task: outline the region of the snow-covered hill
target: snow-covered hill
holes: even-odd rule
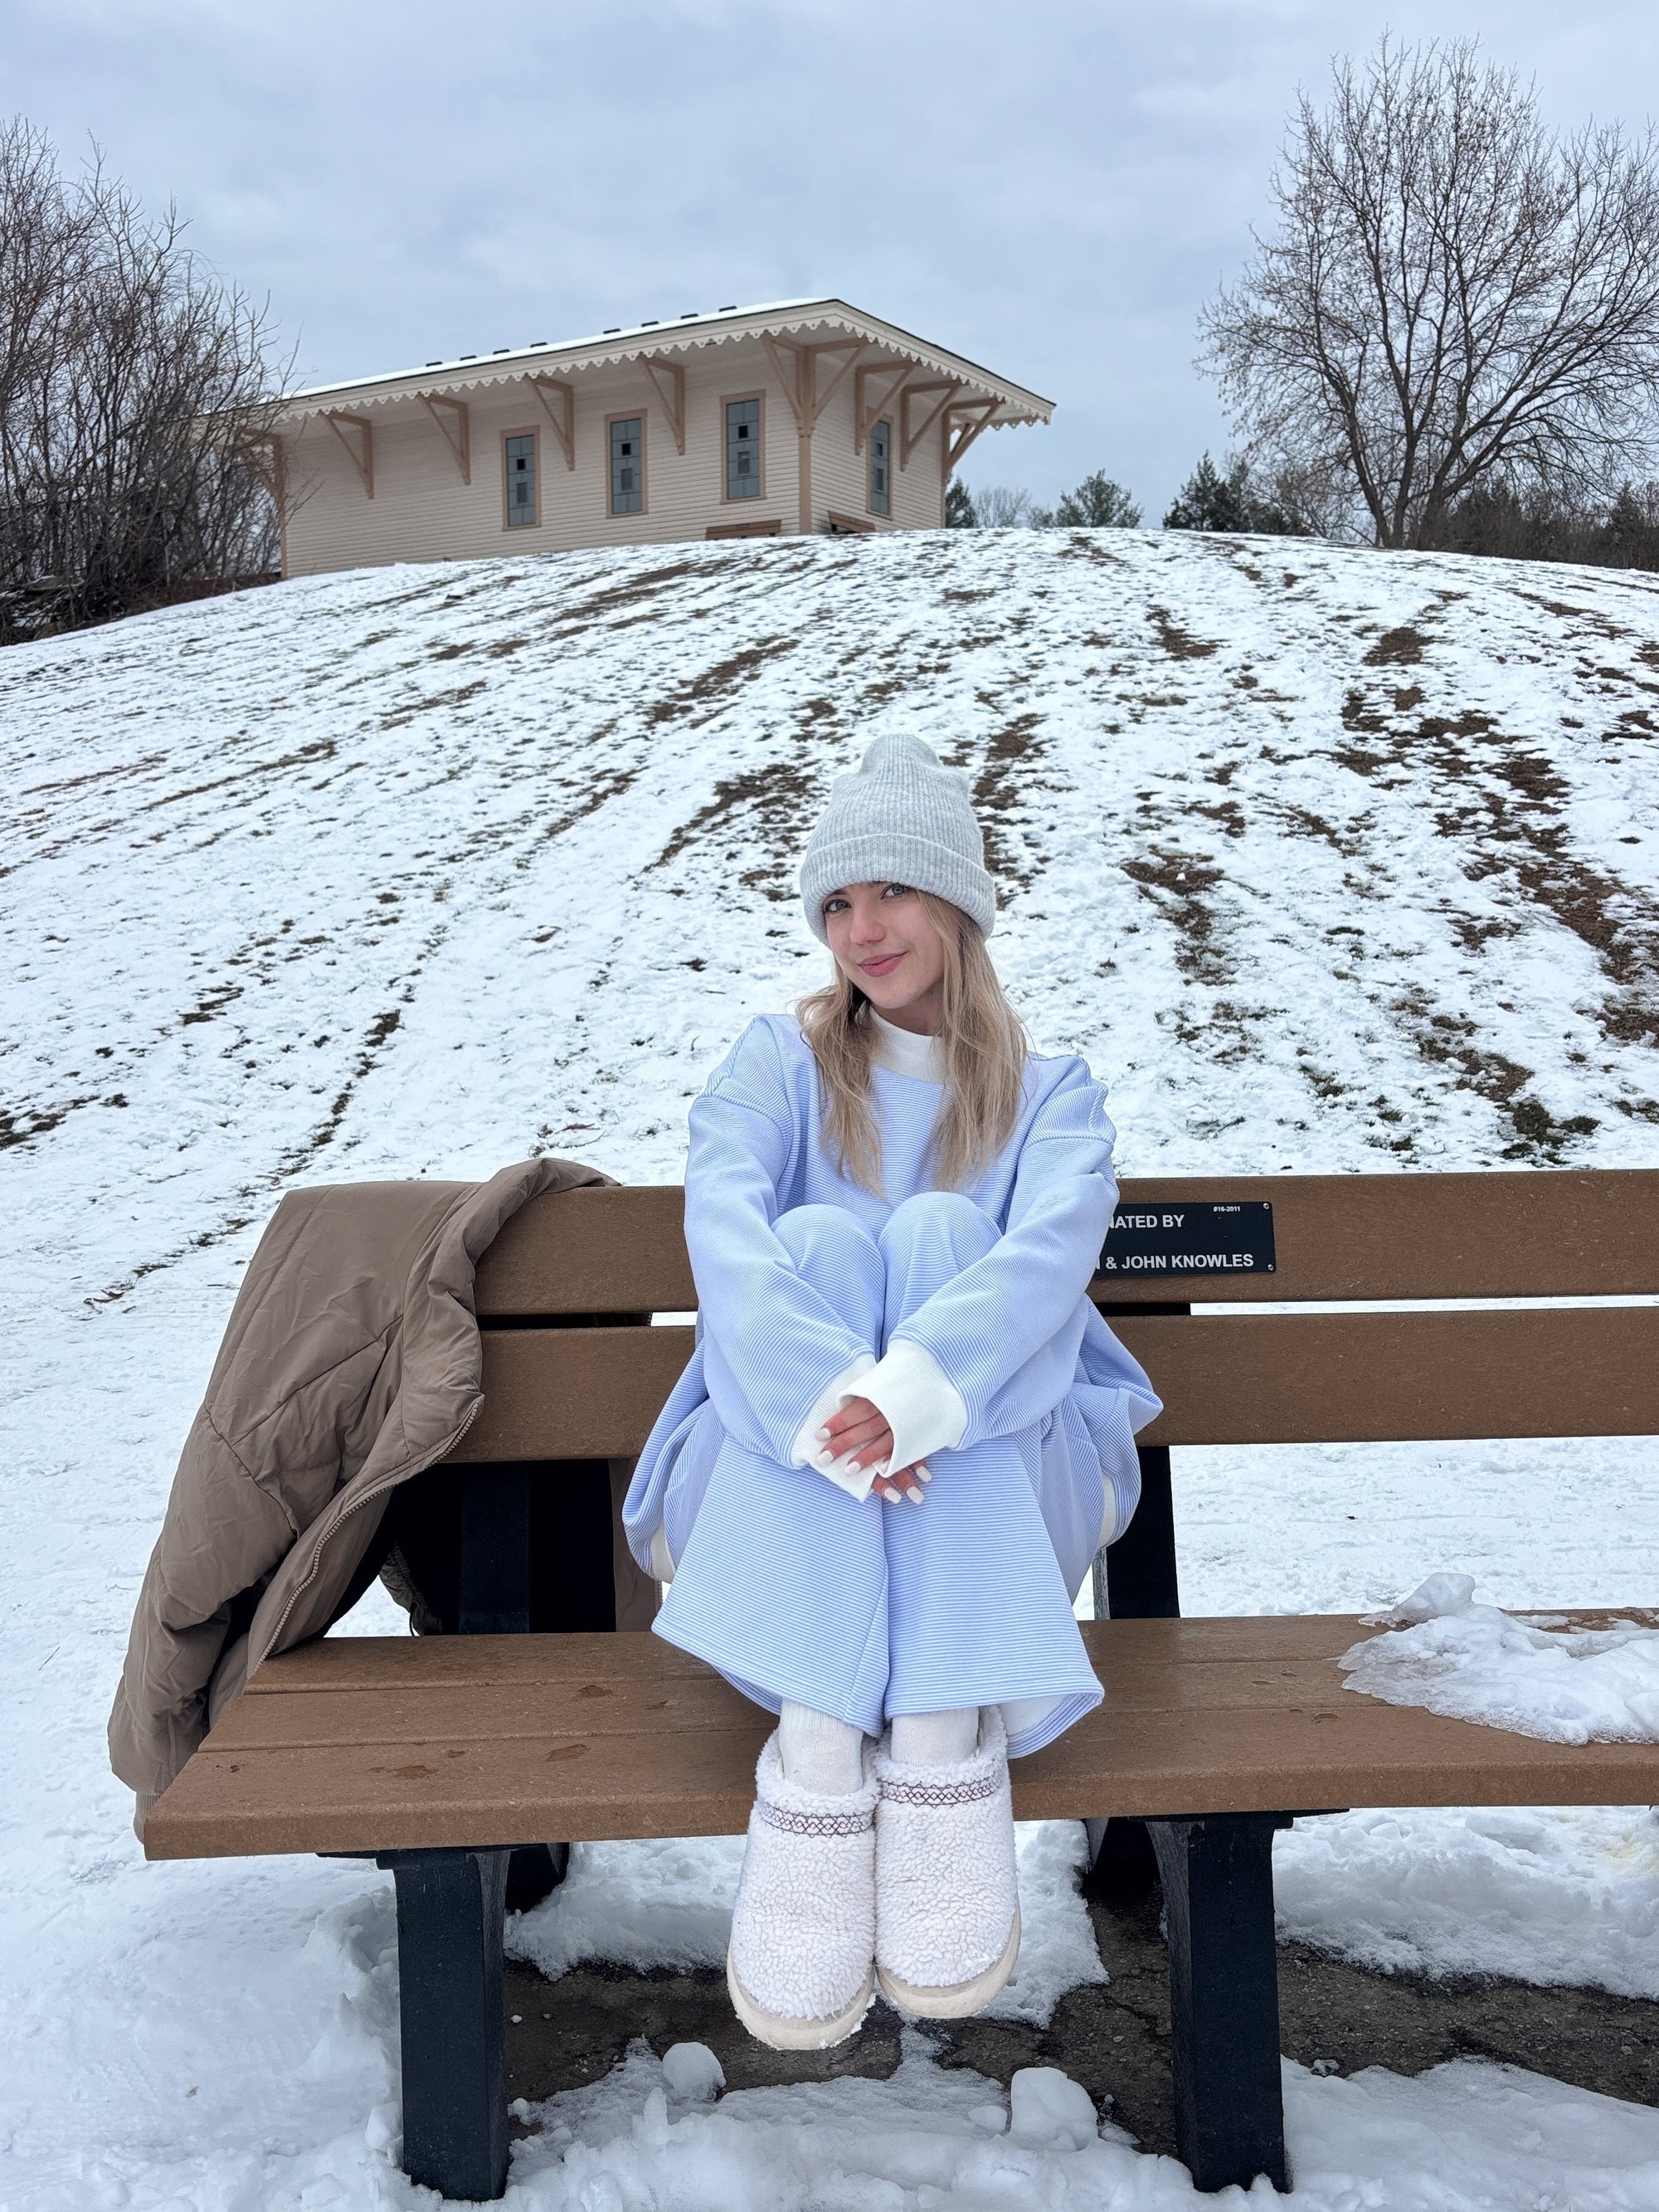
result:
[[[6,793],[3,1127],[30,1142],[13,1188],[56,1209],[52,1288],[105,1297],[194,1238],[228,1236],[289,1176],[481,1165],[538,1145],[592,1153],[630,1176],[675,1175],[684,1102],[744,1017],[817,981],[823,962],[793,903],[792,864],[830,776],[880,728],[913,727],[974,774],[1007,898],[998,954],[1040,1040],[1080,1046],[1113,1081],[1129,1170],[1651,1158],[1659,1018],[1659,583],[1645,578],[1175,534],[996,532],[656,549],[348,574],[170,611],[0,659],[0,771]],[[118,1182],[132,1191],[119,1222],[82,1201]]]
[[[0,1501],[10,1595],[0,1626],[8,1790],[0,1972],[20,1991],[0,2090],[0,2203],[139,2202],[287,2203],[340,2173],[358,2202],[385,2160],[351,2133],[385,2065],[386,1925],[362,1869],[309,1864],[143,1869],[101,1759],[100,1723],[175,1452],[258,1226],[290,1181],[487,1170],[537,1148],[585,1157],[630,1180],[678,1176],[685,1105],[748,1013],[783,1005],[825,971],[793,895],[793,861],[828,782],[880,729],[914,728],[973,775],[1006,898],[994,949],[1039,1043],[1080,1048],[1112,1084],[1125,1171],[1652,1164],[1659,1155],[1659,579],[1251,540],[1117,532],[956,534],[669,547],[360,573],[264,589],[0,655],[0,1333],[8,1382]],[[1503,1602],[1647,1597],[1659,1484],[1650,1446],[1186,1455],[1180,1473],[1184,1587],[1192,1609],[1366,1604],[1462,1565]],[[1372,1957],[1659,1986],[1659,1850],[1638,1819],[1590,1815],[1319,1824],[1285,1839],[1280,1893],[1291,1925]],[[258,2102],[232,2111],[246,2075],[251,2005],[269,2030]],[[347,2083],[319,2104],[277,2090],[273,2069]],[[1547,2161],[1514,2183],[1517,2203],[1554,2185]]]

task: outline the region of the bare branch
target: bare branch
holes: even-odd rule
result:
[[[220,281],[184,244],[184,224],[173,208],[150,220],[95,157],[79,179],[64,179],[47,139],[19,118],[0,128],[0,640],[120,613],[163,598],[181,585],[260,572],[273,564],[278,520],[267,480],[249,459],[249,444],[268,432],[289,365],[276,360],[267,312]]]
[[[1351,532],[1363,522],[1380,545],[1432,542],[1449,509],[1487,480],[1534,481],[1583,503],[1651,465],[1659,383],[1659,149],[1650,134],[1632,143],[1618,128],[1587,129],[1563,142],[1545,131],[1532,88],[1484,63],[1474,41],[1411,49],[1386,40],[1367,64],[1337,63],[1325,109],[1302,94],[1272,187],[1276,220],[1237,285],[1221,292],[1203,314],[1201,363],[1214,374],[1254,459],[1328,483]]]

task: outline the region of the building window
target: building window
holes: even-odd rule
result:
[[[732,501],[757,498],[762,495],[761,434],[761,399],[757,397],[727,401],[725,405],[726,499]]]
[[[610,486],[610,511],[614,514],[629,514],[644,511],[644,424],[642,416],[613,417],[609,424]]]
[[[539,519],[538,454],[538,435],[534,431],[507,435],[503,441],[503,459],[505,483],[505,526],[509,528],[538,525]]]
[[[890,459],[891,424],[884,419],[874,425],[869,439],[869,479],[868,504],[871,512],[884,515],[890,514]]]

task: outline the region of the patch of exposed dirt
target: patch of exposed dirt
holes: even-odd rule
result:
[[[540,830],[534,845],[520,854],[514,862],[515,870],[522,872],[533,865],[538,849],[566,833],[571,827],[625,793],[639,777],[641,769],[634,767],[604,772],[595,776],[580,800],[561,815],[548,821]]]
[[[1070,538],[1066,545],[1059,549],[1058,557],[1087,559],[1104,565],[1125,567],[1129,565],[1121,556],[1110,551],[1097,543],[1093,536],[1079,532]]]
[[[792,762],[781,762],[716,783],[714,797],[677,830],[651,868],[665,867],[689,848],[698,845],[723,854],[738,882],[778,903],[792,902],[798,895],[795,877],[800,848],[823,798],[823,777]]]
[[[1370,817],[1362,817],[1358,829],[1340,830],[1316,812],[1288,801],[1276,801],[1273,810],[1288,828],[1302,836],[1316,838],[1330,846],[1338,854],[1346,859],[1363,858],[1369,848],[1361,830],[1370,827]]]
[[[700,672],[668,697],[656,702],[649,709],[647,720],[658,725],[690,714],[698,708],[721,701],[754,678],[767,662],[788,647],[789,641],[780,636],[764,639]]]
[[[1368,665],[1412,665],[1421,661],[1427,640],[1416,629],[1409,626],[1400,626],[1382,633],[1364,656],[1364,662]]]
[[[1189,801],[1185,811],[1200,815],[1218,823],[1226,836],[1236,838],[1244,836],[1248,824],[1243,810],[1236,800],[1228,799],[1218,802]]]
[[[398,712],[382,718],[380,726],[382,730],[390,730],[405,726],[417,716],[428,713],[454,708],[466,702],[487,688],[487,678],[480,678],[452,690],[421,700]]]
[[[180,1027],[209,1023],[222,1013],[227,1006],[243,995],[243,986],[228,983],[203,994],[196,1006],[180,1017]]]
[[[1480,1033],[1476,1022],[1465,1016],[1434,1011],[1421,989],[1413,989],[1394,1002],[1391,1009],[1419,1054],[1431,1063],[1454,1066],[1458,1072],[1457,1089],[1471,1091],[1504,1113],[1515,1132],[1514,1140],[1502,1148],[1502,1157],[1560,1165],[1571,1140],[1591,1134],[1600,1124],[1589,1115],[1554,1118],[1542,1101],[1524,1092],[1534,1071],[1474,1042]]]
[[[323,1120],[300,1146],[292,1149],[276,1168],[273,1180],[279,1184],[304,1167],[333,1140],[358,1087],[377,1065],[382,1048],[401,1024],[401,1009],[393,1008],[379,1014],[366,1030],[356,1060]]]
[[[1659,2006],[1593,1990],[1543,1989],[1510,1981],[1375,1973],[1296,1942],[1278,1947],[1282,2049],[1300,2064],[1344,2075],[1379,2065],[1407,2078],[1462,2057],[1517,2066],[1606,2095],[1652,2106],[1659,2098]],[[659,2055],[677,2041],[703,2041],[720,2060],[729,2091],[849,2077],[887,2080],[902,2058],[900,2019],[878,1998],[857,2036],[822,2053],[776,2052],[748,2036],[735,2019],[720,1970],[641,1972],[586,1962],[550,1983],[523,1960],[506,1960],[506,2056],[508,2095],[532,2102],[603,2079],[638,2039]],[[1169,1960],[1161,1929],[1163,1894],[1154,1881],[1142,1893],[1090,1904],[1098,1953],[1111,1978],[1066,1992],[1047,2027],[982,2018],[927,2024],[923,2039],[942,2066],[969,2067],[1006,2087],[1016,2069],[1048,2063],[1064,2069],[1147,2154],[1173,2155],[1176,2144]]]
[[[1181,627],[1163,606],[1153,605],[1149,606],[1148,612],[1162,649],[1172,658],[1185,660],[1209,658],[1219,651],[1219,642],[1198,639]]]
[[[1628,637],[1632,632],[1598,610],[1555,600],[1516,587],[1513,595],[1518,599],[1528,602],[1548,612],[1581,624],[1607,638]]]
[[[1215,986],[1231,980],[1231,963],[1214,941],[1216,921],[1209,896],[1224,879],[1224,871],[1206,855],[1154,847],[1149,857],[1138,856],[1121,862],[1123,871],[1155,907],[1170,928],[1173,956],[1182,975],[1190,981]]]
[[[993,733],[987,744],[983,762],[973,787],[973,801],[985,835],[987,866],[1000,883],[1028,889],[1037,869],[1018,852],[1012,836],[1044,784],[1031,773],[1048,751],[1048,740],[1037,736],[1045,719],[1040,713],[1028,711]]]
[[[654,597],[675,581],[701,570],[700,562],[683,560],[618,583],[568,609],[559,626],[561,635],[587,626],[599,617],[647,598]]]

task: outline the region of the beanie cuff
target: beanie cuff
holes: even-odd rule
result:
[[[953,848],[911,832],[868,830],[811,849],[801,870],[800,886],[808,925],[821,942],[829,943],[822,908],[829,894],[858,882],[891,881],[939,896],[965,913],[988,937],[994,930],[996,910],[994,886],[989,872]]]

